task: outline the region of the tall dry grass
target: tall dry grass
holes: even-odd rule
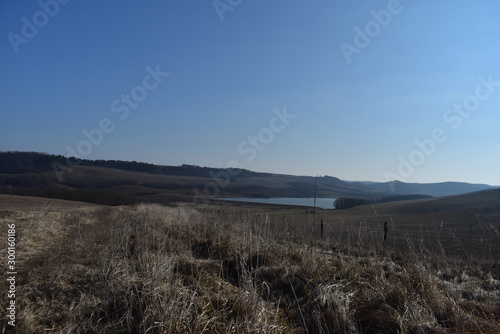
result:
[[[500,329],[500,264],[493,258],[462,259],[439,253],[433,254],[412,246],[403,251],[382,248],[378,236],[360,226],[346,237],[333,234],[323,240],[305,232],[309,228],[256,210],[173,208],[156,205],[139,205],[131,207],[76,210],[60,212],[9,212],[0,216],[3,236],[7,222],[15,222],[18,230],[18,333],[498,333]],[[2,328],[6,327],[6,320],[2,318]],[[3,288],[1,298],[7,300]]]

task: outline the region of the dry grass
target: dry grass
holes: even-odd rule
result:
[[[500,329],[500,265],[497,259],[462,259],[413,251],[382,250],[379,245],[366,242],[370,237],[347,240],[336,238],[317,240],[263,213],[257,215],[254,210],[198,210],[187,207],[172,208],[155,205],[140,205],[135,207],[74,209],[65,211],[48,211],[32,212],[6,211],[0,214],[2,236],[6,234],[6,222],[16,222],[18,236],[17,333],[498,333]],[[1,296],[2,300],[7,300],[4,287]],[[5,319],[1,319],[3,329],[7,325]]]

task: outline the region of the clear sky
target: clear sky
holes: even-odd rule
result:
[[[301,1],[295,0],[114,1],[43,0],[39,1],[1,1],[0,6],[0,114],[0,150],[37,151],[64,155],[79,154],[82,158],[132,160],[169,165],[192,164],[204,166],[224,167],[231,163],[250,170],[302,175],[331,175],[347,180],[385,181],[391,179],[414,182],[460,181],[500,185],[500,2],[496,0],[392,0],[388,1],[334,0]]]

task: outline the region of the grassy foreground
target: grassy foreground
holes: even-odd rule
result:
[[[140,205],[133,207],[27,211],[0,211],[1,234],[7,236],[7,223],[15,223],[17,236],[17,333],[416,333],[500,333],[500,265],[497,258],[463,259],[408,250],[382,249],[380,245],[329,237],[323,240],[309,236],[263,212],[242,209],[200,210],[188,207],[173,208],[156,205]],[[2,287],[0,308],[5,315],[6,283]],[[8,332],[7,320],[2,315],[0,326]],[[2,240],[2,258],[6,259],[6,246]]]

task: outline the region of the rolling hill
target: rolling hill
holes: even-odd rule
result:
[[[190,165],[174,166],[162,166],[147,163],[109,160],[81,160],[69,159],[63,156],[31,152],[0,152],[0,193],[65,199],[110,205],[150,202],[165,203],[181,201],[191,201],[196,197],[314,197],[315,177],[255,172],[243,169],[226,169],[194,166]],[[316,196],[321,197],[337,197],[341,196],[360,197],[374,199],[386,196],[416,194],[435,196],[455,195],[494,188],[488,185],[451,182],[427,184],[406,183],[395,181],[387,183],[345,181],[329,175],[317,178]]]
[[[371,214],[374,208],[379,215],[391,214],[394,215],[449,213],[463,212],[474,209],[476,213],[481,212],[494,212],[500,215],[500,189],[491,189],[458,195],[403,201],[383,203],[372,205],[365,205],[350,209],[351,212]]]

